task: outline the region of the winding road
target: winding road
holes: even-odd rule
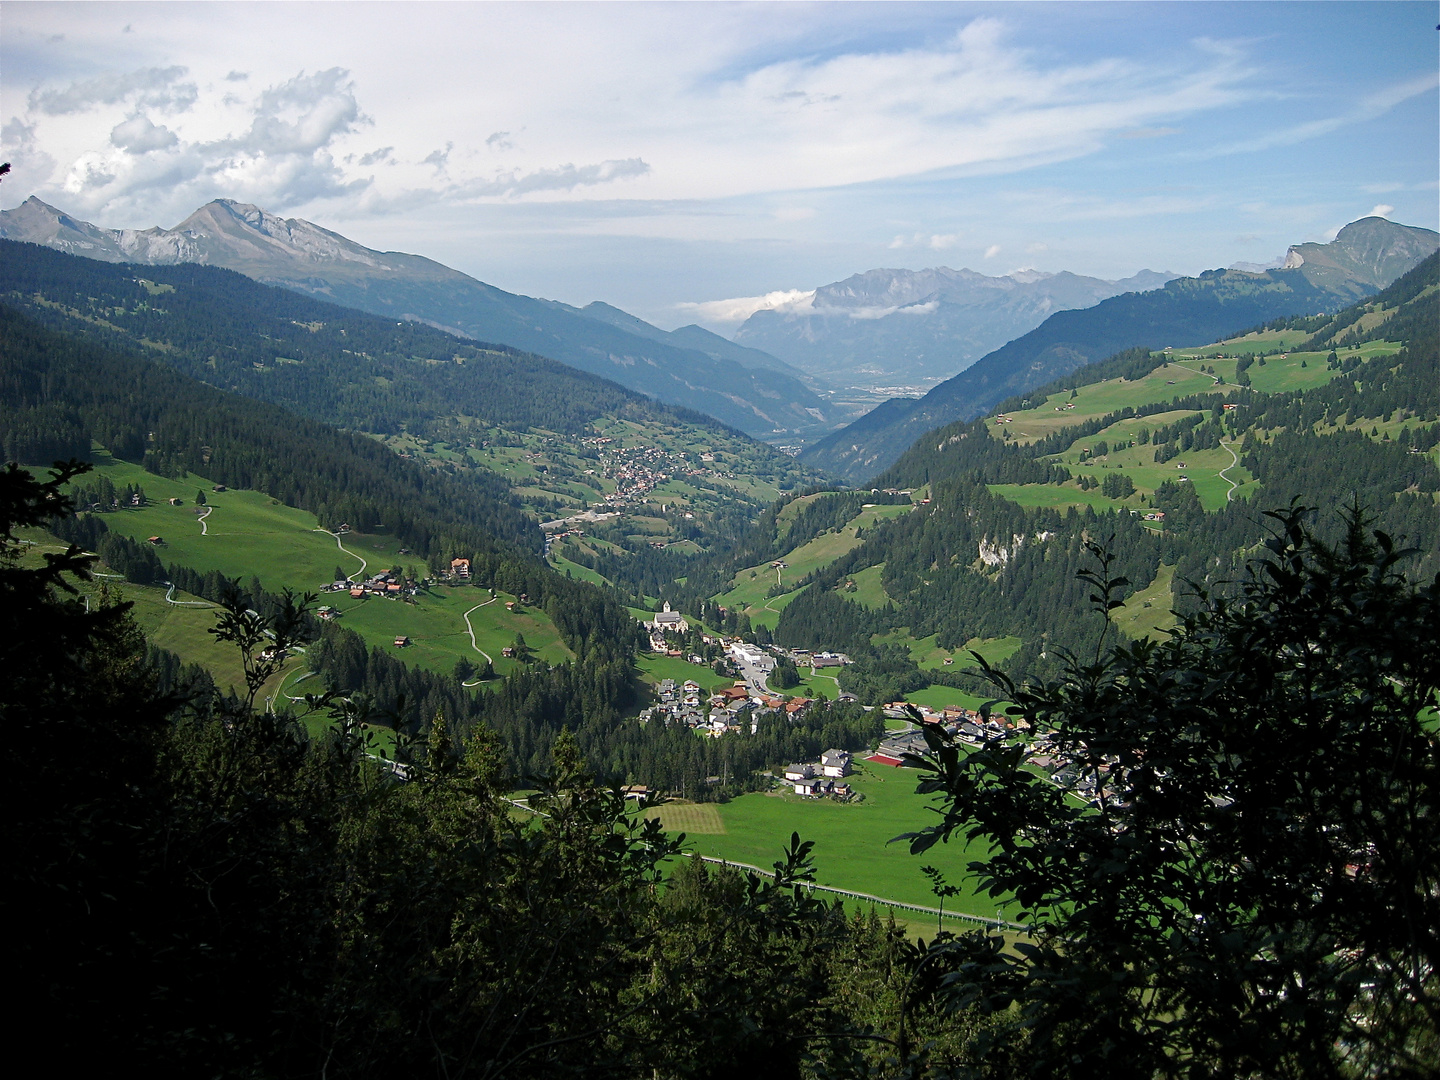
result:
[[[166,602],[174,606],[211,607],[215,605],[205,601],[194,601],[186,602],[173,600],[173,595],[176,587],[171,583],[167,583],[168,587],[167,592],[164,598]]]
[[[336,541],[339,550],[359,560],[361,564],[360,570],[355,573],[350,575],[346,580],[354,581],[358,577],[364,574],[368,566],[367,561],[356,553],[345,548],[341,542],[340,534],[334,533],[322,528],[316,527],[314,531],[322,532],[333,537]]]
[[[1227,502],[1232,501],[1234,493],[1240,485],[1231,479],[1226,475],[1230,469],[1238,466],[1238,458],[1235,454],[1231,446],[1221,441],[1220,445],[1232,456],[1232,465],[1218,472],[1219,477],[1230,484],[1230,489],[1227,493]]]
[[[479,647],[475,639],[473,627],[468,616],[476,610],[495,602],[497,596],[492,596],[488,600],[474,606],[462,614],[474,651],[483,656],[493,666],[493,659],[489,654]],[[468,688],[479,684],[485,680],[476,680],[461,684]]]
[[[207,505],[203,511],[197,516],[197,520],[201,528],[201,535],[208,535],[208,528],[205,520],[213,510],[213,507]]]

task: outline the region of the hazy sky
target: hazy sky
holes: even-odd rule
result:
[[[225,196],[314,221],[374,247],[423,253],[506,289],[581,303],[600,298],[669,327],[703,316],[720,329],[771,293],[804,290],[874,267],[966,266],[992,274],[1028,267],[1122,277],[1144,267],[1190,273],[1239,261],[1265,262],[1369,212],[1436,229],[1440,150],[1435,3],[899,4],[249,4],[5,3],[0,11],[0,153],[15,166],[0,194],[7,209],[31,194],[104,227],[174,226],[203,202]]]

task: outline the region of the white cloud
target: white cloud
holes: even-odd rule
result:
[[[956,246],[960,239],[960,235],[955,233],[949,234],[936,234],[931,236],[926,245],[933,250],[947,250]]]
[[[777,221],[786,222],[802,221],[812,219],[816,216],[816,210],[812,207],[805,207],[783,207],[775,210],[773,216]]]
[[[1261,151],[1294,144],[1329,134],[1343,127],[1376,119],[1404,102],[1434,90],[1440,83],[1440,75],[1429,74],[1395,83],[1364,97],[1350,109],[1335,115],[1303,123],[1248,139],[1223,145],[1193,156],[1205,157]]]
[[[1375,206],[1366,216],[1374,216],[1387,218],[1394,212],[1395,207],[1391,205],[1382,203]]]
[[[1002,249],[1000,245],[996,244],[988,247],[985,251],[984,258],[989,259],[994,257],[1000,253]]]
[[[178,144],[178,138],[173,131],[162,125],[156,125],[147,116],[137,115],[117,125],[111,130],[110,139],[112,144],[132,154],[141,154],[170,148]]]
[[[738,325],[760,310],[771,310],[786,312],[801,312],[811,308],[815,295],[815,290],[804,291],[791,289],[770,292],[761,296],[745,297],[699,302],[683,302],[675,305],[676,309],[686,315],[709,324]]]

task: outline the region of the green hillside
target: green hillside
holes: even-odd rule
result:
[[[1127,578],[1113,622],[1128,637],[1158,636],[1187,605],[1194,587],[1227,590],[1266,533],[1262,511],[1295,500],[1317,508],[1321,534],[1335,536],[1339,508],[1358,500],[1374,525],[1420,550],[1419,576],[1440,569],[1440,468],[1440,374],[1437,370],[1436,261],[1434,256],[1378,296],[1331,316],[1286,320],[1205,346],[1127,351],[1005,404],[991,416],[931,431],[875,482],[878,489],[909,489],[922,503],[855,538],[844,531],[792,551],[804,561],[774,598],[774,570],[751,564],[717,601],[770,608],[761,624],[785,646],[848,651],[856,661],[839,679],[863,700],[987,690],[957,662],[936,668],[934,658],[961,655],[976,642],[1004,641],[1006,649],[986,659],[1017,676],[1054,671],[1064,650],[1083,650],[1099,630],[1075,573],[1095,565],[1085,542],[1103,542],[1114,559],[1111,573]],[[814,495],[802,513],[812,514],[841,495]]]
[[[381,439],[402,455],[439,468],[449,475],[469,478],[523,505],[534,521],[554,520],[598,506],[622,515],[601,529],[579,526],[634,547],[659,542],[723,543],[773,499],[818,477],[793,459],[705,415],[659,402],[594,375],[521,350],[464,340],[420,322],[395,321],[258,283],[232,271],[203,266],[138,267],[100,262],[9,241],[0,243],[0,297],[43,324],[110,347],[137,351],[206,383]]]

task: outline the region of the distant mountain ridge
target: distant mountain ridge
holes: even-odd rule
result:
[[[373,250],[302,219],[283,219],[249,204],[220,199],[203,206],[174,229],[105,229],[72,217],[32,196],[16,209],[0,213],[0,238],[31,242],[97,260],[162,265],[192,262],[235,270],[251,278],[391,318],[419,321],[476,340],[512,346],[605,377],[659,400],[704,412],[750,435],[777,434],[828,426],[832,407],[777,363],[767,366],[741,364],[720,347],[684,347],[661,331],[646,337],[565,304],[508,293],[421,256]]]
[[[862,385],[927,382],[950,377],[993,349],[1039,325],[1055,311],[1089,307],[1117,294],[1158,288],[1177,275],[1146,270],[1116,282],[1067,272],[1053,273],[1025,270],[1002,276],[989,276],[965,268],[954,270],[944,266],[920,270],[874,269],[816,289],[809,300],[753,314],[736,332],[736,341],[779,357],[818,378]]]
[[[1380,290],[1440,248],[1440,233],[1369,217],[1347,225],[1329,245],[1304,244],[1291,248],[1285,268],[1256,273],[1220,269],[1168,282],[1163,289],[1113,297],[1089,308],[1056,313],[1034,330],[1006,344],[920,399],[892,398],[847,427],[812,446],[801,458],[811,465],[859,484],[890,466],[921,434],[943,425],[977,416],[1010,396],[1023,393],[1090,363],[1131,347],[1160,348],[1204,343],[1276,318],[1299,314],[1332,313]]]

